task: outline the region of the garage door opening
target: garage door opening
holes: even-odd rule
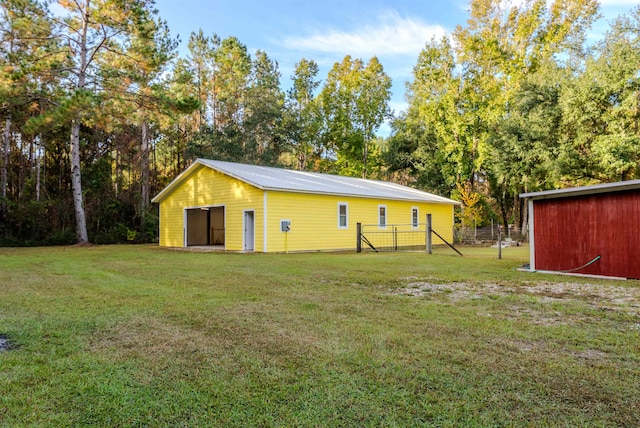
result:
[[[186,210],[186,222],[185,226],[186,232],[186,246],[205,246],[218,247],[221,249],[225,249],[225,209],[223,205],[216,207],[205,207]]]

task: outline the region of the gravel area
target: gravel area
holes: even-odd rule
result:
[[[419,297],[435,297],[446,298],[450,301],[456,301],[472,299],[478,299],[489,296],[506,296],[512,294],[517,294],[531,296],[542,302],[582,301],[594,307],[601,309],[627,312],[640,315],[640,287],[603,284],[566,282],[527,282],[516,284],[501,284],[489,282],[460,282],[440,283],[432,279],[424,280],[418,278],[411,277],[405,278],[406,286],[390,290],[389,294]]]

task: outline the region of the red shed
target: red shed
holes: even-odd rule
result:
[[[631,278],[640,279],[640,179],[622,182],[521,194],[520,198],[528,198],[530,251],[530,269]]]

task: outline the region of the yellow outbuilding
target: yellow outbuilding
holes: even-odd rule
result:
[[[357,241],[357,223],[362,224],[363,234],[383,247],[398,244],[398,240],[411,234],[419,236],[424,235],[427,214],[431,215],[433,229],[446,240],[452,242],[455,201],[405,186],[388,182],[204,159],[198,159],[151,201],[159,204],[160,220],[160,246],[171,247],[210,246],[229,251],[264,252],[322,251],[356,250]]]

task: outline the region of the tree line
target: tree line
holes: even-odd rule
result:
[[[504,7],[503,2],[492,0],[475,0],[470,3],[470,16],[465,26],[458,26],[450,37],[429,41],[420,54],[407,90],[409,109],[394,121],[394,133],[389,139],[385,160],[389,170],[403,173],[422,187],[453,195],[463,202],[462,221],[469,224],[485,222],[492,217],[519,230],[527,220],[526,205],[518,198],[519,193],[640,178],[640,6],[612,22],[603,40],[587,43],[592,24],[599,16],[599,3],[594,0],[553,1],[529,0],[518,6]]]
[[[376,57],[365,60],[346,56],[321,80],[317,62],[303,57],[295,66],[288,90],[283,90],[278,63],[261,50],[251,55],[239,39],[196,31],[189,36],[187,56],[178,55],[178,42],[150,0],[59,0],[55,9],[39,0],[0,0],[0,117],[2,121],[0,188],[0,245],[29,245],[81,243],[148,242],[157,239],[157,209],[148,201],[198,157],[392,180],[462,200],[465,206],[459,215],[463,224],[496,218],[505,223],[521,224],[527,217],[519,192],[639,177],[640,6],[615,21],[602,41],[587,44],[587,35],[599,12],[596,0],[531,0],[512,7],[498,0],[471,0],[469,20],[444,39],[426,41],[407,87],[408,110],[394,117],[389,108],[391,80]],[[393,132],[387,139],[376,136],[383,121],[391,121]]]

